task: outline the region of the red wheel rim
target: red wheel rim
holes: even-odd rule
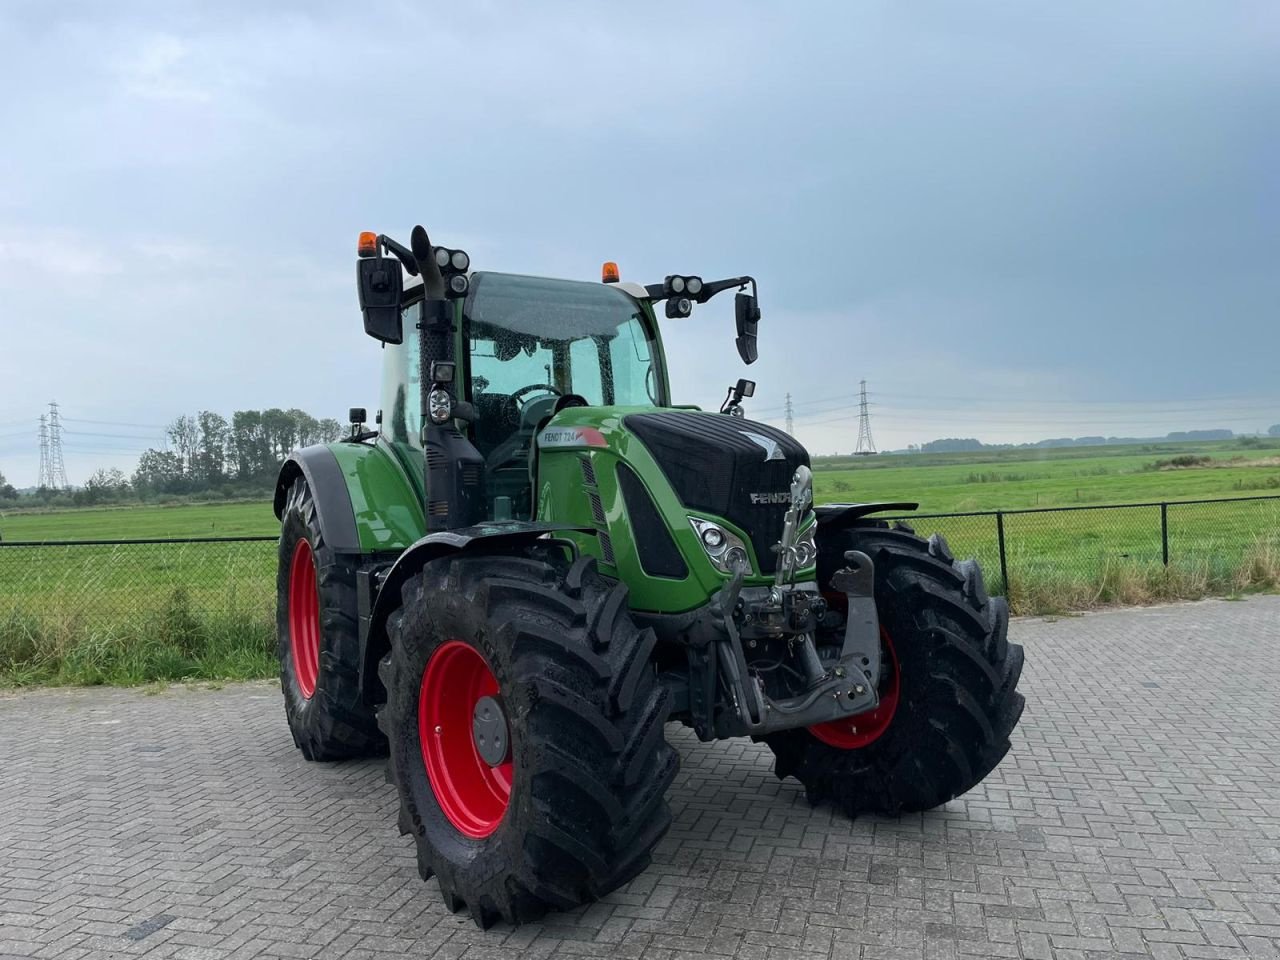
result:
[[[454,639],[441,645],[430,657],[422,678],[419,703],[419,730],[424,764],[436,799],[448,820],[465,836],[477,839],[488,837],[497,829],[509,807],[512,777],[511,759],[492,767],[481,756],[475,744],[472,727],[473,713],[480,698],[500,694],[497,681],[483,657],[472,646]]]
[[[863,748],[876,741],[887,730],[897,709],[900,693],[900,670],[894,649],[888,633],[881,627],[883,648],[889,659],[889,675],[880,691],[880,702],[875,710],[843,719],[810,726],[808,731],[823,743],[836,748],[849,750]]]
[[[319,606],[315,564],[312,550],[308,541],[304,538],[298,541],[291,561],[289,583],[289,635],[294,674],[302,696],[309,700],[314,694],[318,680],[320,639]]]

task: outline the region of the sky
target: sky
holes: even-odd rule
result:
[[[177,414],[280,406],[343,419],[349,405],[375,406],[381,357],[360,326],[352,264],[357,233],[370,228],[405,240],[419,221],[439,243],[469,250],[475,267],[595,280],[603,260],[619,261],[624,279],[653,282],[670,273],[757,277],[761,296],[760,361],[748,370],[734,353],[731,297],[663,325],[676,400],[714,407],[740,375],[759,381],[748,414],[780,424],[789,392],[798,435],[816,455],[854,448],[859,380],[868,381],[874,438],[882,449],[954,435],[1000,442],[1090,434],[1144,436],[1192,428],[1266,429],[1280,414],[1280,4],[1263,2],[1037,2],[645,3],[182,2],[2,0],[0,29],[0,470],[18,487],[36,482],[38,417],[56,399],[64,416],[67,471],[76,484],[98,466],[131,466]]]

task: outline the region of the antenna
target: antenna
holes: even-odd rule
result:
[[[875,455],[876,451],[871,432],[869,410],[865,380],[860,380],[859,431],[854,455]]]
[[[66,474],[61,443],[61,428],[57,401],[51,401],[48,419],[48,455],[49,485],[51,489],[64,489],[69,486]]]
[[[785,426],[786,432],[790,435],[794,435],[793,424],[793,409],[792,404],[791,395],[788,391],[785,398]]]

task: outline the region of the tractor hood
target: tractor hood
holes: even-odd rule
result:
[[[805,448],[788,434],[768,425],[722,414],[677,410],[625,415],[621,424],[643,444],[661,469],[681,503],[691,511],[710,514],[728,520],[748,534],[752,542],[760,573],[774,573],[777,558],[771,548],[777,542],[790,501],[789,484],[798,466],[810,464]]]

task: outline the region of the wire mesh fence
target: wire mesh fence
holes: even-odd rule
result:
[[[942,533],[957,557],[976,557],[982,564],[991,593],[1006,594],[1021,613],[1091,605],[1096,602],[1152,599],[1152,594],[1187,595],[1235,586],[1245,587],[1280,577],[1280,496],[1229,499],[949,514],[918,514],[901,517],[922,534]],[[192,631],[247,630],[266,637],[273,631],[277,554],[275,537],[162,540],[31,542],[0,542],[0,631],[59,637],[154,635],[178,639]]]
[[[941,533],[957,557],[975,557],[982,564],[990,592],[1009,596],[1016,610],[1027,613],[1088,606],[1101,602],[1194,596],[1220,590],[1275,585],[1280,575],[1280,496],[945,514],[919,514],[895,518],[911,524],[920,534]]]
[[[156,637],[183,647],[215,634],[250,632],[261,638],[273,620],[277,556],[276,537],[111,541],[0,542],[0,659],[7,646],[21,646],[15,637],[44,646],[72,646],[87,637],[123,638]]]

